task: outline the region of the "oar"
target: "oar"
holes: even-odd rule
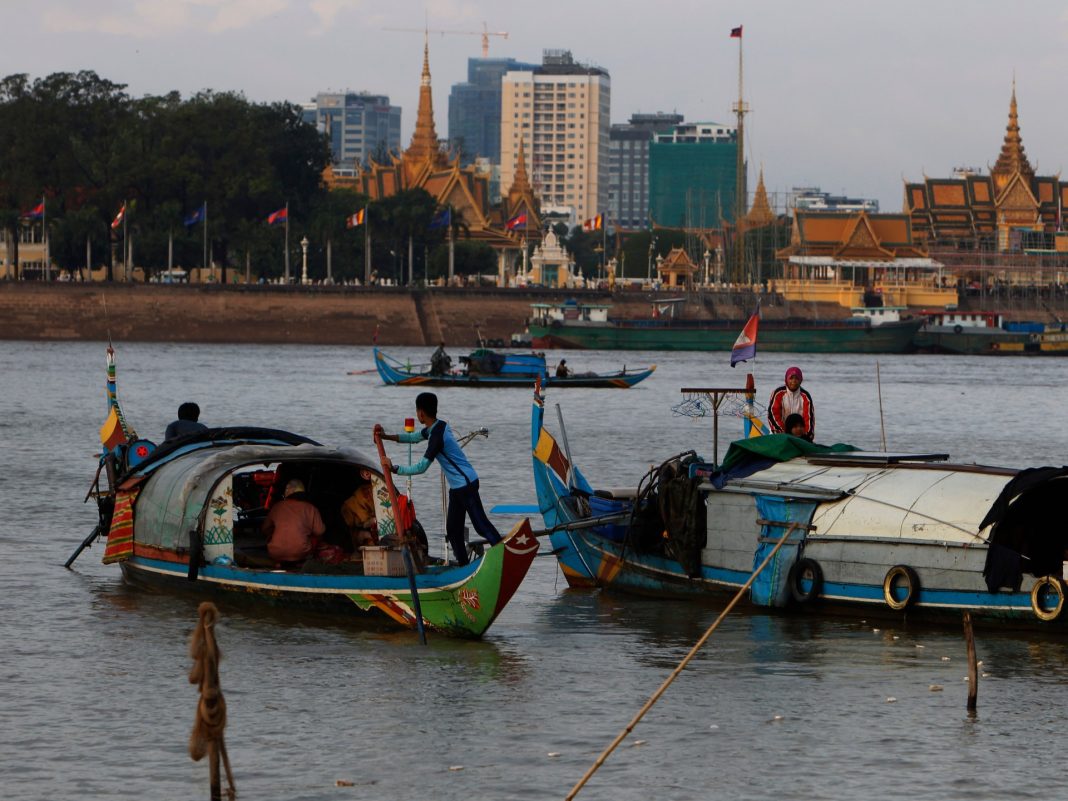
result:
[[[353,376],[358,375],[371,374],[377,372],[377,368],[372,368],[368,369],[358,370],[352,371],[348,371],[347,375]]]
[[[392,473],[388,466],[389,462],[382,440],[383,428],[377,424],[374,429],[374,440],[378,450],[384,478],[394,513],[394,524],[402,545],[402,552],[413,602],[417,628],[421,644],[426,645],[427,641],[424,622],[421,612],[421,607],[416,583],[414,562],[409,547],[409,534],[402,521],[399,514],[398,495],[392,479]]]
[[[105,527],[103,520],[100,520],[94,528],[88,537],[86,537],[65,563],[64,567],[69,569],[73,563],[85,549],[89,547],[94,539],[103,533]],[[109,477],[111,474],[110,469],[110,465],[107,460],[112,458],[109,453],[107,458],[99,463],[92,482],[83,503],[88,501],[93,495],[94,491],[98,491],[100,474],[107,463],[109,470]]]
[[[70,569],[72,564],[80,555],[84,550],[88,548],[91,544],[101,533],[102,526],[99,522],[89,535],[81,543],[64,564],[65,568]]]

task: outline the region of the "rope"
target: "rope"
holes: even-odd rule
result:
[[[572,801],[579,792],[615,749],[637,725],[646,713],[658,700],[705,643],[754,582],[759,575],[767,566],[799,524],[795,522],[790,525],[773,549],[756,569],[709,628],[705,632],[683,659],[623,730],[601,754],[586,773],[565,797],[565,801]]]
[[[224,739],[224,731],[226,723],[226,704],[219,683],[218,665],[221,655],[215,639],[214,628],[218,615],[218,609],[210,602],[202,602],[198,609],[199,619],[190,640],[190,652],[193,662],[189,675],[189,682],[199,686],[200,698],[189,743],[189,755],[195,762],[209,756],[212,799],[221,799],[219,788],[219,759],[221,755],[227,778],[226,797],[232,801],[236,798],[236,789]]]

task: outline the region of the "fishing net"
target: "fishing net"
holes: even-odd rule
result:
[[[719,402],[718,415],[723,416],[729,416],[743,419],[753,417],[760,418],[766,416],[766,406],[756,401],[748,403],[742,394],[721,396]],[[693,418],[712,417],[716,412],[712,397],[706,393],[688,393],[682,401],[672,406],[672,411],[675,416],[681,416]]]

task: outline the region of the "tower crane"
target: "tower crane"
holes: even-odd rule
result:
[[[427,34],[432,33],[443,35],[473,35],[481,37],[482,57],[488,59],[489,51],[489,36],[497,36],[507,39],[510,33],[503,31],[489,31],[486,22],[483,22],[483,29],[480,31],[475,31],[451,29],[410,28],[390,27],[383,28],[383,30],[397,32],[414,32]]]

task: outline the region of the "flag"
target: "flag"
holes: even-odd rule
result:
[[[526,228],[527,222],[527,213],[520,213],[506,221],[505,228],[510,231],[514,230],[520,227]]]
[[[288,207],[284,207],[272,213],[268,216],[266,221],[268,225],[274,225],[280,223],[284,223],[288,221]]]
[[[732,348],[731,355],[731,366],[733,367],[739,362],[747,361],[756,357],[756,348],[759,318],[759,306],[746,323]]]
[[[589,232],[602,230],[604,219],[602,214],[599,214],[584,221],[583,226],[583,232]]]
[[[184,219],[184,224],[186,227],[190,227],[203,221],[206,215],[206,202]]]
[[[127,209],[127,205],[125,201],[116,216],[111,223],[111,228],[116,229],[121,226],[125,217]]]
[[[109,451],[118,445],[126,442],[126,437],[124,432],[115,406],[111,405],[106,419],[100,430],[100,438],[103,445],[104,449]]]
[[[354,228],[364,223],[365,222],[366,208],[358,211],[346,218],[346,228]]]
[[[431,230],[450,227],[451,223],[451,207],[447,206],[437,212],[431,221],[428,227]]]
[[[731,29],[730,38],[737,38],[741,39],[743,32],[743,26],[738,26]]]
[[[24,219],[35,220],[39,220],[43,218],[45,211],[45,202],[43,201],[29,211],[25,212],[20,216]]]

